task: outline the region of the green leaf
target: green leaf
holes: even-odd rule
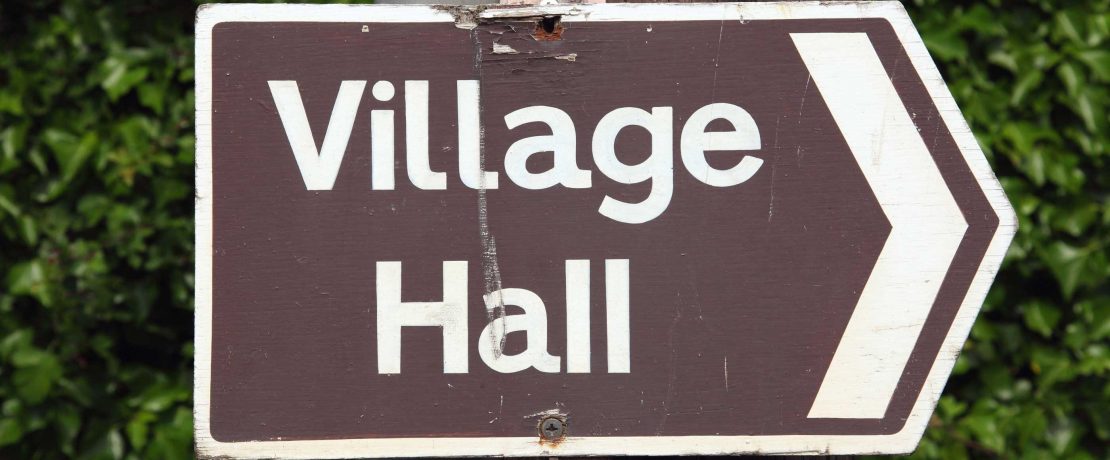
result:
[[[963,422],[979,441],[988,448],[997,452],[1001,452],[1005,450],[1006,441],[1004,434],[1000,431],[999,424],[1000,421],[997,414],[984,413],[966,417]]]
[[[74,451],[73,445],[80,430],[81,424],[81,419],[80,415],[75,407],[71,405],[67,405],[58,410],[56,420],[56,424],[62,442],[61,449],[67,456],[73,457]]]
[[[1030,368],[1038,378],[1038,392],[1043,393],[1050,391],[1054,385],[1060,382],[1069,382],[1075,379],[1076,373],[1072,360],[1066,352],[1053,348],[1049,348],[1041,346],[1035,346],[1030,357]]]
[[[160,207],[170,203],[175,203],[192,194],[193,190],[192,186],[181,181],[171,180],[165,180],[159,182],[154,185],[155,189],[155,196],[156,202]]]
[[[41,261],[35,260],[17,264],[10,269],[7,278],[8,289],[11,294],[22,295],[30,295],[34,297],[45,306],[53,306],[53,299],[51,295],[44,267]]]
[[[1029,328],[1035,331],[1045,338],[1051,336],[1057,325],[1061,317],[1061,313],[1059,309],[1049,303],[1041,301],[1034,301],[1026,304],[1023,308],[1025,323]]]
[[[147,83],[139,86],[138,91],[140,103],[144,106],[150,108],[156,113],[160,115],[164,112],[165,103],[164,105],[166,91],[163,87],[153,84]]]
[[[154,457],[169,460],[186,460],[191,458],[187,448],[192,444],[192,414],[187,408],[179,408],[174,414],[172,420],[167,424],[162,425],[162,429],[155,431],[148,450],[148,454]]]
[[[968,52],[966,41],[957,34],[952,32],[928,34],[924,38],[928,49],[935,58],[945,61],[962,61],[967,58]]]
[[[1098,50],[1088,50],[1079,52],[1076,58],[1085,63],[1092,72],[1099,80],[1106,81],[1110,81],[1110,51],[1103,49]]]
[[[983,35],[993,36],[1005,34],[1005,30],[994,15],[988,8],[981,4],[975,4],[968,9],[964,14],[960,15],[956,18],[962,29],[969,29]]]
[[[1058,214],[1053,217],[1052,223],[1054,228],[1061,230],[1075,237],[1079,237],[1086,233],[1090,227],[1097,222],[1099,215],[1099,208],[1093,203],[1084,203],[1077,206],[1071,206],[1064,209]]]
[[[1103,297],[1101,298],[1088,300],[1077,303],[1075,308],[1080,317],[1085,325],[1089,328],[1090,340],[1097,341],[1110,338],[1110,299]]]
[[[1053,273],[1065,298],[1071,299],[1080,282],[1085,266],[1085,259],[1088,253],[1087,251],[1058,241],[1047,246],[1041,253],[1041,257]]]
[[[1079,25],[1082,19],[1078,17],[1078,12],[1071,10],[1061,10],[1056,14],[1055,19],[1056,29],[1065,37],[1074,43],[1079,44],[1083,42],[1082,34],[1079,29]]]
[[[1086,92],[1081,92],[1069,98],[1069,104],[1076,114],[1082,119],[1087,130],[1092,131],[1096,131],[1098,121],[1096,117],[1100,116],[1095,108],[1095,104],[1091,98],[1090,94]]]
[[[16,91],[0,89],[0,112],[6,112],[18,116],[24,114],[24,111],[21,97]]]
[[[18,167],[22,160],[23,149],[25,148],[28,129],[28,124],[19,124],[21,125],[9,126],[0,132],[0,165],[0,174]]]
[[[1039,408],[1035,407],[1023,411],[1019,417],[1015,417],[1013,421],[1016,426],[1019,435],[1021,439],[1032,439],[1043,434],[1047,428],[1048,422],[1043,411]]]
[[[14,353],[32,347],[33,333],[30,329],[20,329],[10,333],[0,341],[0,357],[8,361]]]
[[[156,419],[155,415],[149,412],[143,411],[139,411],[128,423],[126,429],[128,441],[135,449],[140,450],[146,445],[147,439],[149,432],[149,424]]]
[[[102,67],[105,71],[106,75],[100,84],[107,94],[110,100],[114,102],[121,96],[129,91],[139,83],[146,79],[149,70],[144,67],[138,68],[130,68],[129,64],[119,57],[112,56],[103,62]]]
[[[1081,350],[1076,368],[1077,373],[1083,375],[1105,375],[1110,372],[1110,347],[1104,344],[1099,343],[1090,345]]]
[[[18,218],[19,226],[19,233],[23,241],[29,246],[33,246],[37,245],[39,236],[36,222],[32,217],[24,215]]]
[[[36,404],[43,401],[50,392],[54,384],[62,375],[63,370],[56,357],[48,352],[36,349],[25,349],[13,355],[13,365],[17,368],[12,376],[12,381],[18,394],[26,401],[31,404]]]
[[[1057,75],[1064,84],[1068,94],[1073,97],[1079,93],[1082,89],[1084,84],[1084,80],[1081,74],[1075,65],[1069,62],[1064,62],[1057,67]]]
[[[958,400],[950,395],[941,396],[937,409],[944,419],[953,419],[966,412],[968,405],[967,403]]]
[[[117,430],[109,430],[91,446],[83,452],[79,458],[81,460],[118,460],[123,457],[124,449],[124,442],[123,438]]]
[[[178,388],[165,386],[156,386],[149,391],[144,395],[144,399],[141,406],[143,410],[154,412],[161,412],[172,406],[175,402],[186,400],[189,396],[188,392]]]
[[[1017,106],[1022,104],[1027,94],[1041,84],[1044,75],[1040,72],[1028,72],[1019,78],[1018,82],[1015,86],[1009,104]]]
[[[43,135],[45,143],[49,146],[62,170],[62,183],[68,183],[80,170],[94,150],[97,144],[97,137],[95,133],[85,133],[80,139],[72,134],[56,129],[48,129]]]
[[[23,437],[23,429],[18,420],[11,418],[2,418],[0,421],[0,447],[16,443]]]
[[[1053,452],[1056,456],[1061,456],[1068,452],[1077,440],[1078,433],[1071,419],[1064,417],[1059,417],[1050,426],[1046,435]]]
[[[988,56],[988,61],[999,66],[1016,73],[1019,71],[1019,65],[1016,58],[1013,54],[1006,50],[999,49],[991,52]]]

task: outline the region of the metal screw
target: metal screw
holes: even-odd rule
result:
[[[565,435],[566,427],[565,421],[557,417],[545,417],[540,423],[540,436],[546,440],[553,441],[560,439]]]

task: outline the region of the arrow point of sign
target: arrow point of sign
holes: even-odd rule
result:
[[[877,419],[883,418],[951,263],[968,226],[929,151],[880,60],[866,33],[793,33],[791,37],[892,228],[864,288],[822,382],[808,416],[812,418]]]

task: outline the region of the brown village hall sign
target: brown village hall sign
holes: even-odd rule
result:
[[[316,458],[503,455],[507,456],[906,452],[915,449],[1016,228],[1012,209],[906,12],[898,2],[896,3],[609,4],[500,7],[227,5],[201,7],[196,28],[197,134],[195,424],[198,455],[213,458]]]

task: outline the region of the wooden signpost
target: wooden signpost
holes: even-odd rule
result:
[[[208,458],[317,458],[506,455],[510,456],[780,453],[897,453],[915,449],[1015,230],[1016,217],[903,7],[898,2],[732,4],[610,4],[504,7],[221,5],[201,7],[196,28],[197,134],[195,427],[198,455]]]

